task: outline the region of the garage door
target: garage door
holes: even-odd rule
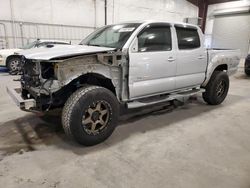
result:
[[[249,52],[250,34],[250,14],[236,14],[234,15],[230,15],[216,16],[214,22],[213,32],[212,37],[212,47],[217,48],[227,48],[240,49],[242,57],[246,57],[247,53]]]

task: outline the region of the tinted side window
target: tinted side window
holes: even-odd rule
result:
[[[151,26],[147,28],[138,35],[138,51],[140,52],[159,51],[169,51],[172,49],[171,34],[170,27],[168,26]]]
[[[179,49],[188,49],[199,48],[200,46],[200,39],[198,33],[196,29],[188,28],[176,27],[177,36],[178,40],[178,45]]]

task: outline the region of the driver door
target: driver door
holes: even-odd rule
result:
[[[138,34],[131,47],[129,57],[129,89],[130,99],[138,98],[157,94],[162,93],[166,93],[175,89],[176,63],[175,58],[175,53],[172,47],[173,42],[171,37],[172,29],[170,25],[163,23],[159,23],[157,24],[149,24]]]

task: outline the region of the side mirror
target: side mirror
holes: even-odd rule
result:
[[[131,52],[138,52],[138,39],[137,36],[133,43],[131,48]]]

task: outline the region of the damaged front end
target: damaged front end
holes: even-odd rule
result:
[[[54,63],[42,62],[25,59],[26,58],[22,57],[21,66],[20,65],[21,71],[21,76],[20,78],[21,88],[13,88],[7,87],[8,92],[15,102],[22,110],[29,111],[43,111],[47,110],[52,107],[56,107],[56,102],[53,98],[53,93],[60,88],[59,84],[54,75]]]
[[[122,68],[121,64],[126,62],[125,56],[121,54],[121,52],[110,53],[102,53],[85,55],[66,58],[61,59],[61,58],[46,60],[36,60],[26,59],[23,55],[21,63],[21,76],[20,80],[21,84],[21,88],[7,88],[7,91],[16,103],[22,110],[29,111],[47,111],[51,109],[63,107],[64,104],[71,94],[84,85],[89,84],[104,86],[115,93],[120,94],[122,83]]]

